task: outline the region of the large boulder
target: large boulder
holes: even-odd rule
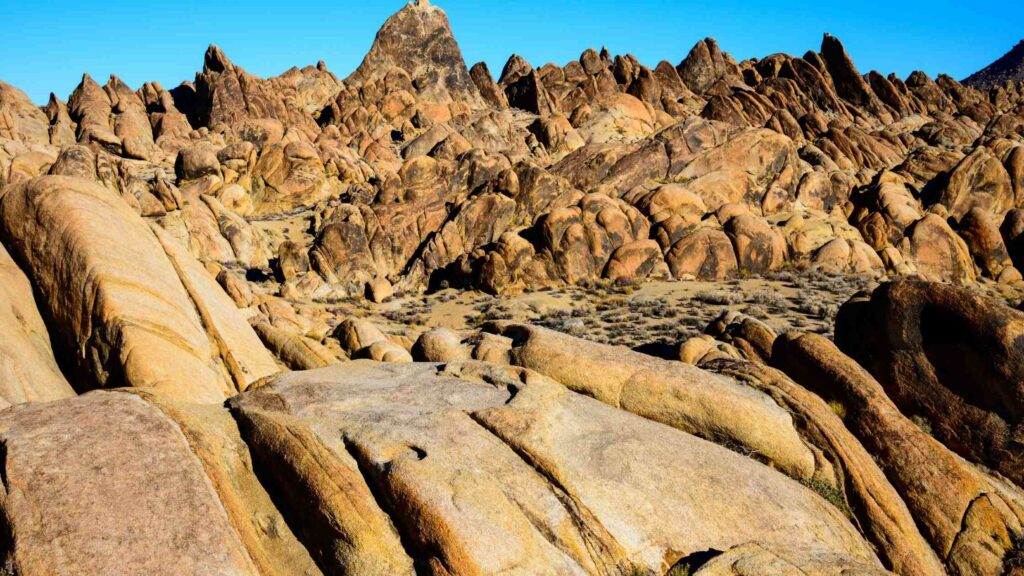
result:
[[[702,227],[676,241],[665,255],[665,259],[674,277],[678,279],[690,276],[700,280],[726,280],[738,271],[736,253],[728,236],[720,230],[708,227]]]
[[[795,382],[784,373],[757,361],[740,360],[714,350],[698,362],[701,368],[731,377],[744,384],[765,393],[792,414],[801,436],[815,451],[815,473],[809,484],[857,520],[863,534],[874,545],[885,565],[898,574],[933,575],[938,576],[946,573],[941,561],[922,534],[901,495],[892,484],[873,456],[847,426],[835,408],[809,389]],[[755,334],[760,330],[743,329],[749,323],[744,320],[737,331],[728,326],[729,340],[742,348],[744,337],[763,341],[768,340]],[[774,360],[774,344],[785,336],[768,343],[765,360]],[[819,570],[828,565],[818,559],[813,563]]]
[[[21,405],[0,414],[0,439],[5,447],[2,456],[4,473],[0,502],[8,543],[4,565],[18,574],[152,574],[156,575],[209,574],[239,575],[284,573],[318,573],[296,541],[256,480],[236,430],[213,428],[213,421],[232,422],[220,406],[221,418],[207,416],[208,428],[196,428],[173,420],[160,409],[129,393],[101,391],[53,403]]]
[[[1015,206],[1014,188],[1009,175],[1001,162],[986,147],[978,146],[954,168],[948,177],[948,182],[936,200],[947,207],[951,215],[960,220],[971,208],[981,208],[999,216]]]
[[[727,203],[746,203],[757,212],[775,213],[792,199],[799,179],[799,160],[794,143],[786,136],[767,129],[751,129],[741,132],[725,143],[711,148],[698,154],[680,170],[673,169],[672,178],[679,181],[688,182],[687,188],[701,196],[708,209],[713,211]],[[709,179],[706,184],[701,181]]]
[[[1003,563],[1023,534],[1024,496],[964,462],[902,413],[888,397],[880,384],[865,370],[826,339],[818,335],[792,333],[776,340],[771,360],[800,383],[841,407],[845,424],[874,456],[888,478],[899,491],[934,549],[945,561],[950,572],[962,574],[1003,574],[1012,567]]]
[[[607,404],[663,423],[688,433],[734,445],[756,452],[779,468],[796,477],[806,477],[813,468],[812,456],[795,431],[790,416],[766,396],[739,385],[730,379],[707,373],[679,363],[662,360],[623,348],[595,343],[536,326],[496,323],[485,328],[512,339],[511,363],[536,371],[577,392],[591,396]]]
[[[942,280],[963,283],[972,282],[977,278],[970,252],[964,240],[957,235],[942,217],[929,213],[906,229],[906,237],[900,243],[899,247],[904,256],[913,260],[919,273],[926,279],[934,281]]]
[[[49,127],[49,122],[45,114],[33,104],[31,100],[24,92],[4,82],[0,82],[0,137],[21,142],[25,144],[50,144]]]
[[[781,233],[763,220],[750,214],[740,214],[730,218],[725,222],[724,231],[731,241],[735,251],[739,268],[753,274],[763,274],[779,268],[784,264],[787,253],[786,243]]]
[[[959,233],[966,243],[975,263],[985,276],[1005,282],[1009,282],[1021,280],[1021,275],[1014,267],[997,225],[990,213],[979,208],[972,208],[964,216],[959,223]]]

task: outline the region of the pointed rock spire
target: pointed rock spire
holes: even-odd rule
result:
[[[867,108],[869,111],[877,113],[881,107],[879,101],[857,69],[842,43],[838,38],[826,33],[823,38],[821,50],[821,56],[833,81],[837,93],[840,97],[853,104]]]
[[[206,52],[204,58],[204,72],[224,72],[234,69],[234,65],[222,50],[217,45],[210,44]]]
[[[370,50],[359,67],[347,80],[361,83],[378,81],[386,76],[392,68],[398,67],[407,72],[420,94],[427,98],[441,102],[452,100],[460,100],[483,105],[482,100],[471,77],[459,47],[452,33],[447,16],[442,9],[432,6],[427,0],[414,0],[388,19],[378,33]]]
[[[696,43],[682,63],[676,68],[683,82],[694,92],[701,94],[718,80],[727,77],[739,78],[741,73],[734,59],[726,53],[721,51],[715,39],[709,37]]]

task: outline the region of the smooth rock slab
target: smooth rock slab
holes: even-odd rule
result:
[[[575,391],[597,399],[609,405],[708,439],[741,447],[778,467],[794,477],[807,478],[813,470],[813,456],[796,431],[791,416],[766,395],[727,378],[676,362],[670,362],[624,348],[595,343],[532,325],[496,322],[485,327],[486,331],[495,332],[512,339],[511,363],[540,373]]]
[[[272,470],[271,487],[293,503],[286,508],[299,511],[305,531],[299,538],[335,552],[319,559],[324,572],[352,565],[368,567],[364,573],[408,573],[412,566],[429,574],[602,574],[663,573],[682,557],[712,548],[721,550],[756,541],[770,547],[798,546],[877,566],[877,561],[864,540],[834,507],[786,476],[717,445],[582,396],[532,371],[479,363],[386,365],[355,361],[341,366],[279,376],[267,385],[230,401],[259,467]]]
[[[3,488],[0,498],[3,521],[12,537],[5,558],[20,576],[49,575],[168,575],[225,576],[257,573],[212,486],[177,425],[161,412],[133,395],[105,391],[55,403],[21,405],[0,413],[0,441],[3,447]]]
[[[218,305],[210,295],[220,291],[211,280],[204,289],[193,273],[196,263],[178,270],[146,223],[115,192],[88,180],[48,175],[4,189],[0,196],[0,238],[31,280],[57,340],[57,353],[75,367],[81,388],[147,387],[183,401],[220,403],[252,381],[276,370],[270,356],[227,298]],[[250,348],[240,352],[239,342]],[[237,336],[248,329],[247,337]],[[193,288],[191,296],[185,284]]]

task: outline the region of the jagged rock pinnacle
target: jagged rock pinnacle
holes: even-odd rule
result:
[[[373,45],[360,66],[350,78],[361,82],[374,81],[384,77],[392,68],[397,67],[407,72],[420,92],[426,97],[437,101],[458,100],[477,103],[482,101],[470,75],[458,45],[451,31],[447,16],[444,11],[430,4],[428,0],[414,0],[389,18],[378,32]]]

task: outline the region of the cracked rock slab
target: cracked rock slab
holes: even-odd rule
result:
[[[878,561],[866,543],[842,515],[814,493],[768,467],[699,438],[584,397],[536,373],[524,369],[479,363],[384,365],[361,361],[319,370],[278,376],[265,386],[232,399],[231,405],[260,468],[273,471],[267,483],[290,500],[286,506],[306,527],[299,539],[335,551],[319,560],[325,573],[358,561],[364,566],[391,564],[394,573],[407,573],[411,566],[428,574],[631,574],[638,570],[663,573],[682,557],[712,548],[724,550],[756,540],[769,548],[799,546],[875,567]]]

